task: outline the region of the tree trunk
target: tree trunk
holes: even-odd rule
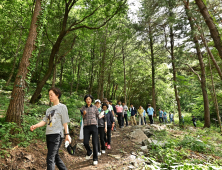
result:
[[[28,67],[30,63],[29,60],[35,47],[35,41],[37,37],[37,20],[41,10],[41,0],[36,0],[36,3],[32,20],[28,37],[25,46],[23,54],[17,75],[14,84],[10,102],[7,112],[6,117],[6,121],[9,122],[16,122],[20,127],[21,123],[21,115],[23,114],[24,110],[24,103],[25,87],[25,80],[27,76],[28,71]]]
[[[106,51],[107,50],[106,47],[107,29],[106,30],[106,35],[104,35],[104,40],[103,44],[101,48],[102,48],[102,57],[101,64],[100,79],[100,94],[99,99],[102,100],[104,96],[104,83],[105,67]]]
[[[92,91],[94,79],[94,73],[93,75],[94,71],[94,62],[95,54],[95,50],[96,49],[92,48],[91,53],[91,63],[92,61],[91,65],[92,63],[91,68],[91,72],[90,81],[89,90],[89,94],[92,94]]]
[[[115,87],[115,81],[113,81],[113,86],[112,90],[111,99],[113,99]]]
[[[219,53],[220,58],[222,59],[222,41],[220,35],[216,26],[211,16],[210,15],[206,6],[202,0],[195,0],[196,3],[208,27],[212,38],[214,42],[214,44],[217,49]]]
[[[170,37],[171,51],[170,49],[171,58],[173,73],[173,81],[175,94],[175,98],[177,102],[177,106],[179,117],[180,123],[181,121],[181,115],[182,117],[181,113],[180,98],[179,100],[178,92],[176,84],[177,80],[176,79],[176,73],[175,64],[174,49],[174,38],[173,27],[170,23]],[[169,1],[170,12],[169,16],[170,14],[170,17],[173,17],[172,6],[171,1]]]
[[[125,64],[125,60],[124,49],[122,45],[122,49],[123,61],[123,65],[124,79],[124,100],[126,105],[127,105],[126,94],[126,75]]]
[[[208,56],[208,60],[210,68],[211,79],[213,94],[214,104],[216,109],[217,117],[220,128],[220,132],[222,132],[221,119],[220,118],[219,109],[218,105],[217,98],[216,94],[215,89],[213,78],[211,64],[209,54]]]
[[[195,30],[194,28],[194,24],[191,17],[190,16],[188,12],[189,8],[188,9],[188,5],[189,7],[188,2],[185,6],[186,12],[186,16],[187,14],[189,22],[191,29],[191,31],[194,33],[193,38],[195,45],[195,46],[197,53],[198,58],[201,70],[201,80],[200,78],[202,93],[203,93],[204,107],[204,121],[205,119],[204,127],[210,127],[210,116],[209,103],[208,96],[206,88],[206,83],[205,72],[205,68],[201,52],[198,41],[197,35],[195,33],[194,35]]]
[[[73,87],[74,77],[74,68],[75,70],[74,65],[74,57],[71,57],[72,71],[71,79],[70,88],[70,97],[72,94]]]
[[[76,93],[78,91],[79,83],[80,79],[79,81],[80,77],[80,72],[81,66],[80,68],[81,64],[81,54],[79,50],[79,60],[77,74],[77,80]]]
[[[150,43],[151,53],[151,57],[152,73],[152,106],[154,109],[156,114],[157,111],[156,108],[156,101],[155,86],[155,68],[154,57],[153,44],[153,40],[151,27],[149,24],[149,35]]]
[[[52,87],[55,87],[56,79],[56,64],[53,71]]]
[[[63,81],[63,79],[62,81],[63,77],[63,72],[64,66],[63,68],[64,62],[64,60],[61,61],[60,75],[60,83],[59,84],[61,89]]]

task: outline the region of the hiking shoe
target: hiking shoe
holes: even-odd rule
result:
[[[88,156],[87,154],[86,156],[86,160],[88,160],[92,158],[90,157],[94,154],[92,152],[92,154]]]
[[[101,152],[98,152],[98,156],[101,156]]]
[[[105,142],[105,147],[107,147],[108,143],[109,142]]]
[[[111,149],[111,146],[109,145],[107,145],[107,149]]]
[[[93,161],[93,165],[97,165],[98,163],[98,161]]]
[[[102,154],[105,154],[105,150],[102,150]]]

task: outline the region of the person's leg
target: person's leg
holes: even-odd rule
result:
[[[107,127],[107,137],[108,145],[112,144],[111,143],[111,127]]]
[[[97,125],[92,125],[91,128],[92,137],[93,151],[93,161],[98,161],[98,140],[97,142],[98,138],[98,130],[96,126]]]
[[[127,114],[124,114],[124,117],[126,122],[126,126],[128,126],[128,118]]]
[[[152,124],[152,119],[151,121],[152,115],[149,115],[150,124]]]
[[[163,124],[163,116],[161,120],[162,122]]]
[[[59,149],[58,149],[57,153],[55,157],[56,166],[57,166],[59,170],[67,170],[66,166],[65,165],[59,156],[59,152],[58,154],[59,150]],[[60,149],[61,144],[62,144],[63,138],[60,138],[60,142],[59,147]]]
[[[58,134],[51,134],[53,135],[48,135],[46,136],[48,152],[47,155],[47,170],[54,170],[55,168],[55,162],[60,166],[61,166],[61,170],[66,170],[66,168],[63,162],[61,161],[58,162],[58,163],[55,161],[59,161],[57,159],[60,159],[58,155],[57,158],[56,160],[56,156],[58,153],[58,152],[60,145],[61,136]]]
[[[101,152],[100,147],[100,142],[102,135],[101,137],[100,131],[100,127],[98,127],[98,140],[97,138],[98,144],[98,152]],[[104,139],[104,134],[103,136],[103,141]],[[99,141],[99,139],[100,139],[100,140]]]
[[[118,118],[117,116],[118,122],[119,127],[121,127],[121,115],[118,113],[117,112]]]
[[[139,116],[139,125],[141,125],[141,116]]]
[[[134,120],[134,124],[137,125],[136,118],[134,114],[133,118]]]
[[[146,126],[146,117],[144,117],[144,120]]]
[[[151,115],[151,124],[153,124],[153,115]]]
[[[145,125],[144,121],[144,117],[142,115],[141,117],[143,125]]]
[[[101,150],[105,150],[105,143],[104,138],[105,134],[104,131],[104,127],[99,127],[99,128],[100,142],[97,143],[101,143]],[[98,148],[98,149],[100,153],[100,148]]]
[[[90,156],[92,153],[92,151],[89,145],[90,135],[91,134],[90,131],[90,127],[89,126],[85,126],[84,129],[84,140],[83,138],[84,141],[83,142],[85,147],[87,151],[87,155]]]
[[[122,126],[124,126],[124,115],[122,115],[121,127]]]
[[[134,125],[133,116],[130,117],[131,121],[131,125],[133,126]]]

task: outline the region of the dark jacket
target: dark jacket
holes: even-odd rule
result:
[[[135,107],[131,108],[130,106],[130,109],[129,109],[131,113],[131,117],[132,116],[136,115],[137,111]]]
[[[113,115],[111,111],[110,111],[106,114],[107,126],[108,127],[112,127],[112,125],[115,121]]]
[[[104,112],[103,110],[99,115],[98,120],[98,127],[105,127],[105,122],[107,122],[105,113]],[[104,113],[104,117],[100,119],[99,117],[103,115]]]
[[[116,115],[116,109],[114,104],[112,104],[113,110]]]

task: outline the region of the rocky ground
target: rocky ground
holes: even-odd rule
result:
[[[79,127],[75,127],[75,129],[72,134],[73,144],[77,144],[77,147],[75,155],[69,155],[63,143],[59,151],[60,156],[69,170],[83,170],[100,169],[98,170],[107,169],[114,169],[118,170],[129,169],[153,169],[151,168],[153,161],[148,158],[150,145],[154,145],[164,147],[165,143],[164,141],[156,140],[155,137],[155,131],[159,131],[163,130],[167,128],[172,131],[172,137],[179,138],[181,135],[179,131],[173,131],[173,129],[169,128],[164,125],[160,126],[156,124],[152,125],[138,126],[131,126],[125,127],[121,129],[117,128],[117,131],[113,131],[112,133],[111,150],[106,150],[106,153],[101,155],[99,158],[97,167],[92,165],[92,160],[86,160],[85,158],[86,152],[84,147],[82,141],[78,139],[79,131]],[[0,170],[45,170],[46,168],[46,159],[47,151],[46,144],[41,141],[37,141],[26,148],[13,147],[7,155],[6,158],[0,160]],[[191,156],[196,157],[199,155],[192,152],[191,151]]]

